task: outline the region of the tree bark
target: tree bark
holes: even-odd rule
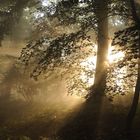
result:
[[[101,112],[102,103],[103,99],[101,95],[105,93],[104,92],[106,87],[106,85],[107,67],[106,67],[108,51],[108,11],[107,0],[95,0],[93,4],[96,4],[92,6],[96,6],[96,14],[98,21],[97,25],[98,30],[97,43],[98,46],[97,51],[97,59],[95,79],[93,87],[93,90],[92,88],[89,97],[88,95],[88,100],[84,104],[76,117],[70,122],[65,127],[60,130],[60,134],[63,138],[61,139],[68,140],[72,139],[75,140],[93,140],[97,139],[98,131],[99,131],[101,115],[102,115]],[[68,127],[68,132],[67,130]]]
[[[127,131],[131,131],[132,125],[136,112],[138,105],[139,100],[140,88],[140,40],[139,43],[139,50],[138,65],[138,74],[136,84],[134,95],[134,96],[130,110],[127,117],[127,124],[126,125]],[[139,32],[139,41],[140,39],[140,30]]]
[[[130,0],[131,7],[132,17],[133,15],[133,20],[134,20],[136,25],[137,25],[139,32],[139,49],[138,64],[138,74],[136,84],[134,95],[131,107],[127,117],[126,128],[127,132],[131,132],[132,126],[133,121],[136,113],[136,111],[138,107],[139,98],[140,90],[140,20],[136,12],[136,9],[134,0]]]
[[[137,79],[136,84],[134,95],[131,107],[127,117],[127,121],[126,126],[127,132],[130,132],[132,128],[132,124],[138,107],[139,98],[140,90],[140,49],[139,47],[139,51],[138,66],[138,75]],[[139,35],[140,37],[140,33],[139,31]],[[139,45],[140,47],[140,42]],[[140,41],[140,38],[139,39]]]
[[[95,0],[95,5],[97,6],[96,11],[97,20],[98,28],[98,34],[97,39],[98,37],[97,44],[98,48],[97,49],[97,55],[96,68],[94,84],[94,90],[95,96],[98,95],[96,96],[100,95],[99,96],[103,94],[105,90],[106,86],[107,69],[107,63],[108,47],[108,4],[107,0]]]

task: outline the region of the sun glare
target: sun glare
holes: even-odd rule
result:
[[[83,72],[82,72],[80,76],[80,78],[83,82],[87,84],[88,87],[93,85],[94,83],[94,77],[95,76],[91,77],[85,74],[87,73]]]
[[[50,1],[48,0],[42,0],[42,5],[45,6],[49,6],[50,5]]]
[[[122,60],[124,57],[125,56],[123,52],[122,51],[118,52],[117,52],[113,54],[113,50],[114,48],[113,47],[109,47],[108,58],[109,64],[116,63],[120,60]]]
[[[85,67],[85,70],[92,70],[96,68],[96,56],[91,56],[87,58],[79,64],[83,67]]]
[[[82,71],[80,75],[80,79],[81,79],[83,83],[86,83],[86,86],[89,87],[93,85],[94,83],[94,74],[91,74],[95,71],[96,65],[96,56],[91,56],[85,59],[85,60],[80,63],[81,67],[86,71]]]
[[[87,87],[89,87],[93,85],[94,83],[94,74],[96,67],[96,56],[92,55],[88,57],[85,60],[80,63],[81,68],[83,69],[81,73],[79,78],[83,81],[82,82],[87,84]],[[114,48],[115,47],[109,47],[108,58],[108,62],[110,65],[114,63],[117,63],[118,61],[123,59],[125,55],[122,51],[116,52],[115,53],[113,52]],[[121,81],[118,79],[116,79],[116,83],[119,87],[120,86],[122,85],[122,81]],[[118,75],[121,76],[123,75]]]

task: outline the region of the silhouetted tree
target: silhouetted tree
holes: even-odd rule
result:
[[[128,75],[130,77],[134,75],[134,70],[137,66],[138,68],[137,75],[137,79],[135,89],[134,96],[130,110],[128,114],[126,126],[127,127],[127,131],[131,132],[132,123],[134,119],[138,105],[139,98],[140,86],[140,62],[139,64],[140,56],[140,20],[137,11],[135,3],[133,0],[130,0],[129,3],[129,7],[131,10],[131,14],[130,18],[131,24],[128,26],[131,26],[123,30],[116,32],[115,35],[113,42],[113,45],[118,45],[124,48],[125,48],[126,53],[126,57],[124,59],[128,61],[120,61],[122,62],[118,63],[119,67],[127,66],[127,65],[133,69]],[[131,65],[130,66],[129,61],[133,60],[136,59],[137,61],[137,63],[132,61],[134,63]]]
[[[134,0],[130,0],[132,15],[133,19],[135,23],[136,28],[138,31],[137,36],[138,34],[138,38],[137,42],[134,43],[138,46],[138,72],[136,84],[134,95],[134,97],[132,103],[127,119],[127,131],[131,131],[132,124],[135,116],[138,105],[139,100],[140,88],[140,19],[137,13],[137,11]]]
[[[70,33],[68,33],[55,35],[56,39],[52,39],[49,41],[50,37],[44,34],[44,37],[43,34],[44,28],[49,26],[44,26],[44,24],[40,24],[36,27],[40,27],[39,30],[40,28],[42,32],[42,36],[40,39],[36,40],[36,44],[32,45],[32,40],[22,52],[21,58],[22,62],[23,60],[27,65],[30,60],[30,58],[37,57],[38,59],[38,63],[33,72],[32,75],[35,78],[48,68],[49,64],[54,63],[56,59],[58,61],[56,61],[59,65],[61,61],[60,59],[62,55],[62,52],[66,52],[65,53],[64,57],[66,57],[73,53],[76,49],[78,49],[75,44],[81,39],[83,40],[87,38],[88,38],[87,33],[92,30],[94,30],[98,35],[97,34],[98,45],[97,64],[95,78],[95,85],[92,90],[95,89],[90,93],[95,93],[95,91],[96,91],[100,92],[96,89],[104,89],[102,90],[104,93],[107,71],[106,73],[107,68],[106,63],[107,63],[108,41],[108,28],[107,30],[108,22],[108,16],[111,16],[115,14],[117,15],[119,12],[119,7],[117,10],[117,4],[112,6],[108,1],[95,1],[97,0],[90,2],[90,1],[79,3],[76,1],[71,2],[71,1],[60,2],[56,4],[55,11],[52,15],[48,14],[48,19],[56,18],[60,21],[57,23],[62,26],[66,26],[75,25],[80,30]],[[37,49],[40,45],[44,44],[47,39],[49,43],[50,41],[50,45],[46,50],[41,52],[41,51]],[[120,11],[126,15],[128,15],[124,13],[126,12],[126,8],[123,8],[124,11]],[[66,4],[67,3],[71,3],[69,7],[65,6]],[[114,14],[112,12],[114,8],[116,8]],[[55,32],[52,29],[53,33]],[[80,5],[78,4],[82,4],[82,6]],[[42,8],[40,8],[41,10],[42,12]],[[44,11],[48,11],[46,10],[44,9]],[[98,87],[100,84],[100,88]]]

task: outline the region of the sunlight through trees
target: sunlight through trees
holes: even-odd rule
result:
[[[1,91],[6,90],[8,93],[9,97],[16,97],[20,93],[25,100],[32,101],[33,97],[39,97],[43,100],[44,95],[42,94],[50,93],[50,88],[56,96],[49,96],[50,99],[45,98],[50,104],[60,100],[61,95],[58,100],[56,99],[58,91],[60,84],[63,83],[62,92],[66,95],[63,99],[67,102],[69,100],[65,97],[71,97],[71,104],[78,105],[79,101],[83,99],[84,103],[83,111],[80,117],[84,114],[85,120],[91,115],[95,120],[98,120],[102,113],[103,104],[112,105],[116,97],[124,98],[128,95],[134,96],[127,120],[127,131],[131,129],[133,120],[139,103],[140,83],[140,2],[136,0],[55,0],[1,0],[0,5],[0,45],[3,48],[7,40],[14,40],[18,42],[22,40],[27,43],[21,51],[20,55],[14,66],[9,69],[9,73],[13,73],[11,82],[6,79],[10,76],[5,74],[6,84],[3,82],[0,87]],[[89,121],[86,127],[82,126],[87,133],[83,139],[92,140],[90,133],[91,134],[94,124],[92,127]],[[24,76],[18,79],[14,85],[15,69],[17,69],[17,75],[24,74],[33,82],[29,83],[24,78]],[[9,89],[5,89],[5,85],[9,85]],[[58,84],[51,85],[56,80]],[[47,84],[37,85],[42,82],[47,83]],[[73,140],[81,140],[81,137],[77,138]],[[94,108],[96,111],[92,113],[92,108]],[[13,43],[15,47],[18,43]],[[35,100],[41,101],[39,98]],[[95,127],[99,127],[97,123]],[[116,132],[116,128],[112,130]],[[38,86],[41,87],[38,91]]]

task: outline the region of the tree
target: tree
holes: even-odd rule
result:
[[[125,48],[126,48],[127,55],[126,55],[125,59],[127,60],[126,63],[122,62],[118,65],[121,65],[121,67],[128,65],[133,69],[128,75],[130,77],[134,75],[134,68],[138,67],[137,68],[137,77],[135,89],[134,96],[130,110],[127,117],[126,128],[129,133],[131,131],[132,123],[134,119],[136,112],[136,110],[138,106],[139,97],[140,87],[140,68],[139,70],[140,65],[139,61],[140,57],[140,50],[139,48],[140,44],[139,40],[140,36],[140,21],[135,4],[136,3],[132,0],[129,1],[131,12],[131,19],[132,21],[130,27],[127,28],[121,31],[118,31],[115,36],[113,43],[113,45],[117,45],[117,44]],[[134,63],[130,65],[129,64],[128,62],[131,60]],[[138,61],[133,61],[135,59]]]
[[[63,7],[65,5],[61,5],[64,3],[58,3],[56,7],[56,11],[57,12],[52,15],[47,15],[48,19],[48,21],[57,19],[59,19],[55,21],[56,25],[52,22],[52,26],[54,25],[53,29],[48,27],[48,23],[44,20],[46,17],[42,18],[43,22],[39,23],[39,27],[38,29],[46,32],[46,29],[45,30],[42,28],[47,28],[48,30],[48,34],[42,32],[41,35],[40,39],[37,39],[36,44],[35,43],[33,48],[32,40],[29,44],[22,52],[21,59],[23,61],[28,65],[28,63],[30,60],[30,58],[37,59],[38,64],[36,66],[31,76],[35,78],[38,77],[42,71],[48,70],[48,68],[53,62],[53,67],[57,66],[64,63],[66,68],[67,66],[65,65],[70,64],[67,62],[71,62],[72,65],[73,61],[74,60],[70,60],[69,56],[76,51],[75,55],[81,49],[85,46],[83,41],[90,40],[86,33],[92,28],[90,27],[95,28],[96,21],[95,14],[92,12],[93,9],[90,2],[87,6],[85,2],[84,5],[79,7],[76,2],[70,9]],[[47,43],[50,44],[49,48],[46,44],[46,51],[37,49],[40,45],[41,45],[43,49],[43,44]],[[85,14],[84,15],[88,14],[88,16],[81,16],[81,14]],[[62,59],[62,54],[65,59],[66,60]],[[64,27],[68,28],[66,29],[68,30],[64,30]],[[61,33],[58,33],[59,30],[61,30]],[[81,45],[76,45],[80,42]],[[63,29],[60,27],[59,26],[63,26]],[[50,37],[50,33],[51,31],[51,35]],[[31,51],[31,53],[28,52]],[[47,11],[46,9],[45,12]],[[91,12],[93,13],[92,15]],[[55,27],[55,32],[54,30]],[[37,55],[32,55],[35,54]]]
[[[99,47],[98,56],[97,71],[100,69],[101,71],[101,67],[105,67],[105,66],[104,62],[107,61],[107,44],[108,38],[106,37],[107,35],[106,25],[108,24],[107,21],[108,12],[107,9],[108,5],[104,8],[104,4],[107,5],[107,2],[108,1],[104,1],[98,2],[99,1],[86,2],[80,3],[84,5],[79,7],[77,1],[72,1],[74,2],[68,1],[64,1],[66,2],[61,1],[63,2],[58,3],[56,9],[57,7],[56,12],[52,17],[57,17],[60,21],[61,23],[61,20],[66,24],[76,24],[76,27],[79,23],[80,25],[80,30],[75,33],[72,33],[68,35],[61,35],[63,36],[57,39],[59,40],[53,40],[53,46],[48,47],[51,49],[56,45],[56,41],[58,42],[66,40],[67,42],[65,43],[69,46],[67,50],[73,49],[72,50],[76,49],[74,47],[72,48],[68,45],[73,42],[78,42],[80,38],[86,37],[88,35],[86,35],[89,30],[94,29],[96,30],[98,28],[98,41]],[[96,75],[95,76],[96,86],[99,85],[98,83],[106,80],[102,80],[107,76],[105,76],[106,67],[103,71],[104,72],[97,72]],[[41,73],[40,69],[41,70],[45,69],[47,67],[42,67],[42,64],[48,65],[48,61],[46,64],[44,63],[46,62],[46,58],[42,58],[40,61],[38,66],[36,67],[39,67],[39,71],[38,73]],[[59,52],[66,47],[66,45],[62,45],[64,46],[59,47],[55,53],[58,53],[59,50]],[[34,70],[33,75],[35,77],[38,75],[37,72],[38,68],[35,68],[35,72]],[[103,17],[100,9],[104,9],[105,14],[106,17]],[[100,80],[99,75],[102,73],[104,73],[103,79],[101,78]],[[71,3],[71,6],[69,7],[70,8],[66,7],[66,3]],[[61,56],[61,52],[57,57],[57,58]],[[25,53],[26,53],[26,49],[22,52]],[[100,25],[96,29],[96,25]],[[105,82],[103,85],[105,90]],[[81,14],[85,14],[84,15],[82,18]],[[51,53],[48,54],[47,59]],[[52,59],[48,58],[47,61]],[[67,52],[64,54],[68,55]],[[104,30],[104,31],[102,34],[101,32]],[[71,23],[68,22],[71,21]],[[60,45],[59,43],[58,47]],[[98,19],[98,24],[97,22]],[[102,53],[103,55],[100,54]],[[61,18],[60,17],[61,14]]]
[[[135,116],[138,105],[139,100],[140,88],[140,20],[138,15],[136,11],[137,11],[136,9],[134,0],[130,0],[132,15],[133,19],[135,23],[136,28],[138,31],[138,41],[136,42],[137,44],[135,45],[138,45],[138,52],[139,50],[138,55],[138,74],[136,84],[134,95],[133,101],[128,115],[127,120],[127,131],[131,131],[132,124]]]
[[[95,74],[94,89],[95,94],[100,94],[98,95],[104,94],[104,92],[106,88],[106,83],[107,71],[107,67],[106,62],[107,64],[108,47],[108,2],[105,0],[100,0],[96,1],[95,0],[96,10],[97,22],[98,34],[97,41],[98,39],[97,47],[98,45],[97,53],[97,57],[96,70]]]
[[[60,18],[60,16],[64,16],[64,18],[60,19],[60,21],[57,21],[58,24],[62,24],[61,20],[65,21],[65,25],[69,25],[69,20],[71,25],[79,23],[81,25],[79,26],[75,25],[79,29],[73,32],[69,32],[64,34],[57,34],[57,32],[55,37],[51,37],[43,32],[38,40],[32,40],[23,50],[21,56],[21,60],[25,62],[25,65],[30,65],[31,62],[37,62],[33,71],[31,76],[35,78],[37,78],[42,72],[50,69],[51,70],[57,67],[58,66],[62,65],[63,62],[69,62],[63,60],[67,58],[81,47],[77,45],[77,42],[80,42],[80,40],[88,40],[87,32],[92,28],[98,30],[98,45],[97,64],[95,78],[95,82],[94,89],[91,89],[91,94],[90,98],[94,97],[93,94],[94,93],[99,96],[104,93],[104,91],[106,87],[106,80],[107,70],[106,63],[107,59],[108,43],[108,31],[107,26],[108,8],[107,1],[99,0],[101,1],[95,1],[95,3],[83,3],[89,5],[85,7],[84,6],[79,8],[77,5],[77,0],[76,3],[72,3],[70,7],[67,7],[66,2],[63,1],[61,4],[63,8],[61,9],[57,9],[55,14],[54,14],[47,16],[51,19],[52,18],[56,18],[57,15]],[[85,15],[87,14],[87,16],[85,17],[81,17],[78,19],[76,18],[83,14],[83,10]],[[43,23],[39,24],[40,26],[42,30],[46,27]],[[92,111],[90,106],[90,111],[86,114],[89,115]],[[94,14],[92,10],[96,13]],[[80,44],[83,45],[83,42]],[[56,25],[53,27],[57,27]],[[71,56],[69,60],[72,58]],[[90,13],[92,11],[92,14]],[[104,14],[101,13],[104,12]],[[97,109],[99,109],[98,106]],[[76,14],[78,13],[79,15]],[[48,25],[47,28],[48,30]]]

